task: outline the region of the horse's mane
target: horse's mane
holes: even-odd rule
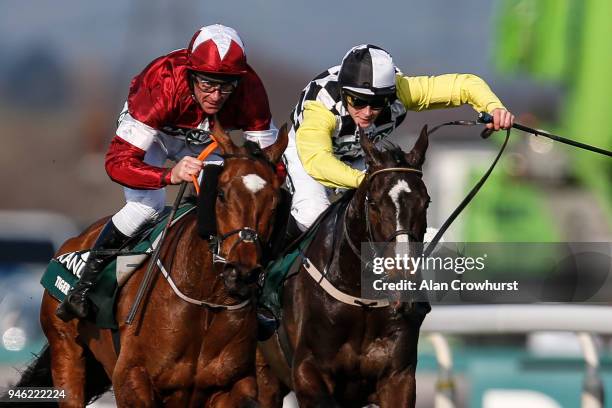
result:
[[[256,159],[267,160],[266,156],[264,155],[263,151],[260,146],[256,143],[252,141],[247,140],[244,144],[244,147],[246,151],[249,158]]]
[[[250,159],[256,161],[262,161],[274,167],[274,164],[270,162],[268,158],[265,154],[263,149],[256,143],[251,141],[245,141],[240,152],[241,153],[230,153],[221,155],[224,159],[237,158],[245,158]]]
[[[389,141],[385,141],[382,146],[382,151],[385,155],[385,159],[393,160],[394,166],[401,167],[409,167],[410,163],[407,161],[405,153],[400,146]]]
[[[270,166],[274,171],[276,168],[275,163],[272,163],[265,154],[262,148],[256,143],[252,141],[246,140],[243,145],[245,152],[244,156],[255,161],[262,161]],[[232,157],[232,155],[225,155],[225,157]]]

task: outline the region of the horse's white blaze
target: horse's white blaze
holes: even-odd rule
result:
[[[396,214],[396,231],[400,230],[405,229],[400,220],[400,206],[399,197],[402,192],[410,193],[411,190],[408,184],[405,180],[399,180],[396,185],[392,187],[388,193],[393,202],[395,206]],[[408,236],[403,234],[396,237],[396,242],[401,243],[401,242],[408,243]],[[400,246],[396,246],[398,254],[401,250]],[[405,248],[406,250],[409,248]]]
[[[260,190],[266,185],[266,181],[259,176],[255,174],[249,174],[247,175],[242,177],[243,182],[246,188],[252,192],[252,193],[256,193]]]

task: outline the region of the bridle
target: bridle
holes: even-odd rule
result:
[[[257,230],[249,226],[233,230],[223,234],[210,237],[209,251],[210,249],[213,259],[213,265],[218,263],[223,264],[230,264],[227,259],[239,243],[252,243],[256,245],[258,260],[262,255],[262,242]],[[158,259],[158,265],[164,276],[177,296],[181,299],[189,303],[215,310],[221,310],[232,311],[239,310],[247,306],[251,301],[251,299],[247,299],[239,303],[230,305],[214,303],[207,300],[202,300],[194,299],[181,292],[165,269],[162,263]],[[223,159],[232,158],[240,158],[252,160],[263,160],[269,165],[273,166],[265,157],[243,154],[232,154],[230,155],[223,155]],[[220,248],[224,241],[235,235],[239,238],[233,243],[225,256],[220,255]],[[224,269],[221,269],[217,275],[222,275]]]
[[[506,148],[510,135],[510,129],[507,129],[505,138],[492,164],[457,207],[446,220],[424,250],[421,256],[428,257],[433,251],[445,232],[456,218],[467,206],[485,183],[495,167]],[[324,268],[324,274],[319,271],[308,258],[304,257],[303,266],[306,270],[327,293],[336,299],[346,304],[368,308],[376,308],[389,306],[389,300],[364,299],[352,296],[342,292],[326,279],[328,268]],[[577,147],[588,150],[608,156],[612,156],[612,152],[588,145],[583,144],[542,131],[529,128],[514,123],[513,127],[535,134],[540,135]],[[430,135],[437,130],[446,126],[473,126],[492,122],[492,116],[482,113],[479,122],[473,121],[460,120],[443,123],[432,128],[428,133]],[[351,249],[367,270],[371,261],[364,261],[361,252],[353,242],[348,233],[346,220],[348,211],[347,207],[342,218],[343,228],[343,237]],[[373,236],[369,216],[368,204],[371,200],[368,188],[364,202],[365,208],[366,228],[370,246],[374,254],[378,253],[373,247]],[[369,175],[364,182],[369,181],[376,175],[387,172],[414,172],[422,175],[422,171],[414,168],[395,167],[378,170]],[[387,244],[399,235],[407,235],[410,242],[419,242],[408,230],[397,230],[383,241]],[[491,133],[491,129],[485,129],[480,135],[486,139]]]
[[[213,255],[213,263],[221,263],[225,264],[229,263],[227,260],[234,248],[241,243],[252,243],[256,245],[257,255],[259,259],[262,255],[262,246],[261,238],[255,228],[248,226],[242,228],[236,229],[228,232],[222,235],[212,236],[210,248]],[[243,159],[259,161],[263,162],[274,170],[275,166],[264,156],[251,152],[253,154],[226,154],[222,155],[224,160],[231,159]],[[224,258],[220,253],[220,248],[223,242],[234,235],[238,235],[238,239],[232,245]]]
[[[378,251],[373,247],[374,239],[369,214],[369,204],[373,202],[368,185],[364,202],[364,207],[366,228],[366,232],[368,236],[368,240],[367,242],[375,255]],[[422,170],[410,167],[391,167],[377,170],[367,175],[367,181],[369,184],[375,176],[380,174],[393,172],[395,173],[400,172],[415,173],[422,177]],[[392,240],[401,235],[406,235],[410,242],[417,242],[418,238],[408,229],[401,229],[395,231],[382,241],[385,243],[385,248]],[[343,222],[343,234],[351,250],[361,259],[361,252],[351,239],[347,229],[346,216],[347,212],[345,210]]]
[[[390,306],[389,300],[370,299],[362,298],[353,296],[342,291],[335,287],[326,277],[330,269],[329,264],[332,258],[329,261],[322,272],[304,255],[302,262],[303,267],[322,289],[335,299],[345,304],[353,306],[357,306],[368,309],[375,308],[384,308]],[[361,252],[356,246],[351,239],[348,232],[346,219],[348,211],[348,205],[344,210],[342,221],[343,235],[345,240],[353,252],[361,262],[367,270],[372,261],[366,261],[362,256]],[[422,176],[422,171],[418,169],[410,167],[391,167],[372,172],[364,182],[370,182],[372,178],[380,174],[394,172],[415,173]],[[374,240],[371,225],[369,220],[368,203],[372,201],[369,195],[369,189],[366,189],[366,197],[364,201],[365,210],[366,228],[369,239],[368,243],[375,254],[376,252],[373,245]],[[407,235],[410,241],[419,241],[409,230],[403,229],[396,231],[386,238],[385,243],[389,243],[396,237],[400,235]]]
[[[248,243],[252,243],[256,245],[258,259],[262,254],[262,246],[261,239],[256,230],[250,227],[245,227],[233,230],[220,236],[215,236],[211,237],[211,251],[213,254],[213,263],[222,263],[227,264],[228,262],[226,258],[230,255],[237,245],[243,242]],[[238,235],[238,239],[232,245],[228,251],[226,257],[220,256],[220,248],[223,242],[234,235]]]

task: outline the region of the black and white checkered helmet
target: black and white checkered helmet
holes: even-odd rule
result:
[[[396,69],[390,54],[383,49],[374,45],[368,44],[363,44],[354,47],[344,56],[338,76],[338,82],[342,89],[366,96],[394,96],[396,91],[395,82]]]

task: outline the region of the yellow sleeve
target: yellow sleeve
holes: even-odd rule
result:
[[[364,175],[361,171],[354,169],[340,161],[333,155],[332,138],[336,125],[336,117],[322,103],[315,101],[307,101],[304,106],[302,123],[296,133],[296,144],[298,155],[305,170],[309,175],[322,184],[328,187],[357,188],[363,179]]]
[[[429,76],[407,77],[400,75],[396,75],[396,84],[398,97],[407,109],[417,111],[458,106],[468,103],[478,112],[485,111],[489,113],[498,108],[504,108],[503,104],[480,77],[470,74],[446,74],[438,76]]]

